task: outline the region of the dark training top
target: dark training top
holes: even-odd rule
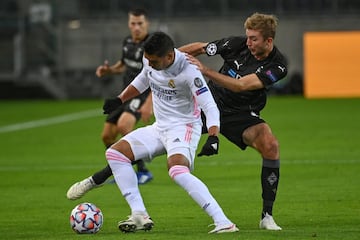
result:
[[[138,43],[134,42],[131,36],[129,36],[125,38],[123,42],[122,55],[121,61],[126,65],[126,69],[124,79],[124,85],[125,87],[129,85],[134,78],[141,72],[143,65],[143,64],[142,60],[144,51],[143,47],[144,43],[148,36],[146,36],[144,40]]]
[[[222,116],[232,115],[237,113],[253,111],[253,112],[258,113],[265,107],[267,97],[266,92],[274,83],[285,77],[287,73],[286,60],[285,58],[275,46],[272,51],[266,59],[259,61],[252,55],[246,44],[247,38],[241,36],[225,38],[211,42],[206,47],[206,52],[208,56],[212,56],[220,54],[224,61],[224,62],[219,72],[223,74],[237,79],[240,81],[243,76],[255,73],[262,82],[265,87],[262,89],[248,91],[234,92],[215,84],[210,78],[209,87],[221,112]]]

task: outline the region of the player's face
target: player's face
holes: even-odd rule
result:
[[[132,37],[135,42],[141,41],[145,38],[148,33],[148,28],[149,24],[147,20],[144,15],[136,16],[129,14],[128,25],[130,32]]]
[[[153,69],[158,70],[163,70],[167,68],[172,64],[174,60],[174,56],[172,52],[169,53],[163,57],[159,57],[155,55],[150,55],[145,52],[144,54],[145,58],[149,61],[149,64]]]
[[[271,51],[272,49],[272,38],[268,38],[266,39],[261,35],[260,31],[250,29],[246,29],[247,43],[248,48],[253,56],[257,59],[260,60],[266,58]]]

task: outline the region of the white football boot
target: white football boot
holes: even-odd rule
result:
[[[207,233],[211,234],[216,233],[216,234],[221,233],[238,232],[239,230],[236,226],[235,224],[231,223],[230,224],[220,225],[216,225],[216,227],[212,230]],[[213,225],[215,224],[210,224]]]
[[[73,200],[81,198],[83,195],[92,189],[101,185],[96,185],[91,176],[79,182],[74,183],[69,189],[67,192],[67,197],[69,200]]]
[[[126,233],[130,232],[134,232],[138,230],[150,231],[153,227],[154,225],[154,223],[150,217],[146,214],[139,213],[135,213],[128,217],[128,219],[119,222],[118,225],[119,230]]]
[[[273,230],[277,231],[282,230],[282,228],[276,224],[272,216],[267,213],[265,213],[265,217],[261,220],[260,221],[259,225],[260,229]]]

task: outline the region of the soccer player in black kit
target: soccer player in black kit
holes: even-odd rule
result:
[[[280,161],[279,144],[270,127],[260,116],[260,111],[265,107],[267,98],[267,90],[276,82],[284,78],[287,74],[287,68],[285,58],[274,44],[277,22],[277,18],[272,15],[255,13],[246,19],[244,25],[246,36],[229,37],[207,43],[199,42],[188,44],[178,49],[190,54],[187,58],[200,69],[203,75],[209,79],[209,87],[220,110],[221,134],[244,151],[248,145],[256,150],[262,155],[262,166],[261,179],[263,206],[259,228],[269,230],[282,230],[273,219],[273,206],[276,196],[280,174],[279,173]],[[205,53],[209,56],[220,55],[224,61],[222,66],[218,72],[207,67],[194,57]]]
[[[123,84],[124,88],[128,86],[133,79],[140,73],[143,65],[142,61],[143,55],[143,45],[149,34],[148,32],[149,24],[146,11],[142,9],[135,9],[128,12],[128,25],[131,35],[125,38],[123,42],[122,57],[118,62],[111,66],[109,66],[107,61],[96,69],[96,74],[99,78],[108,75],[124,73]],[[134,129],[136,122],[141,118],[144,122],[148,122],[152,114],[152,103],[150,89],[139,96],[126,103],[108,115],[105,122],[102,134],[102,140],[107,149],[116,142],[119,134],[123,136],[130,132]],[[81,181],[74,183],[69,189],[67,193],[67,199],[74,200],[80,198],[87,192],[92,189],[99,186],[107,180],[113,174],[108,164],[105,168],[97,172],[91,176]],[[135,163],[137,167],[138,184],[144,184],[152,180],[153,176],[146,167],[143,160],[140,160]]]

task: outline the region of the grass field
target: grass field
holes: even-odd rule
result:
[[[194,174],[204,181],[230,218],[239,226],[240,232],[232,234],[209,235],[211,220],[190,198],[183,190],[168,178],[164,157],[157,157],[149,166],[155,177],[151,183],[140,187],[149,212],[155,222],[155,226],[151,232],[138,232],[134,234],[123,234],[117,230],[117,221],[122,220],[129,214],[129,209],[115,184],[107,184],[103,187],[92,191],[79,200],[69,201],[65,196],[68,187],[74,182],[89,176],[105,165],[104,150],[100,137],[104,119],[101,110],[102,100],[74,101],[0,101],[0,185],[2,213],[0,220],[1,239],[165,239],[243,239],[360,239],[360,111],[360,99],[347,99],[307,100],[297,97],[271,97],[262,115],[271,126],[281,145],[281,176],[277,201],[274,210],[275,219],[284,230],[280,232],[271,232],[258,229],[261,206],[260,170],[261,160],[258,154],[252,149],[241,151],[221,137],[220,154],[216,156],[197,158]],[[71,209],[77,204],[86,201],[92,202],[102,209],[104,216],[104,227],[95,235],[77,235],[69,227],[69,216]]]

